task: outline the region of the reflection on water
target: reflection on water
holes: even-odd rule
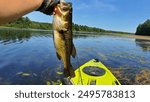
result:
[[[137,39],[135,41],[137,45],[141,47],[143,50],[144,51],[150,51],[150,40]]]
[[[47,31],[40,31],[18,30],[2,30],[1,28],[0,33],[0,84],[34,84],[48,84],[53,85],[61,83],[61,79],[64,77],[63,72],[63,66],[61,62],[57,58],[55,53],[56,53],[53,42],[53,38],[51,32]],[[149,48],[150,44],[148,40],[135,39],[131,38],[126,38],[113,36],[101,35],[89,35],[81,34],[74,36],[74,43],[76,47],[77,51],[77,57],[74,59],[72,59],[72,64],[74,69],[88,61],[93,58],[97,58],[105,64],[114,74],[120,81],[123,84],[150,84],[150,52]],[[77,60],[77,59],[79,59],[79,65]]]
[[[23,43],[23,41],[28,41],[26,40],[30,39],[31,36],[29,31],[18,31],[17,34],[15,30],[7,30],[5,31],[0,31],[0,43],[5,44],[14,43],[18,42],[19,43]]]
[[[11,29],[5,29],[7,30],[0,29],[0,43],[3,44],[19,43],[17,44],[22,43],[25,41],[28,41],[31,37],[36,36],[42,36],[40,35],[45,34],[44,36],[48,36],[46,34],[47,34],[50,32],[46,31],[40,31],[32,30],[34,31],[25,29],[21,30]]]

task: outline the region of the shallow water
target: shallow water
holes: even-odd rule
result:
[[[63,66],[56,56],[56,54],[53,42],[53,37],[51,32],[43,31],[39,31],[17,30],[7,30],[9,29],[2,30],[1,28],[0,33],[0,84],[28,84],[32,85],[39,84],[37,85],[46,84],[59,84],[61,79],[64,77],[63,72]],[[75,69],[89,60],[93,58],[96,58],[103,62],[114,74],[118,78],[122,84],[150,84],[150,40],[145,40],[132,38],[128,38],[116,36],[104,35],[96,35],[74,35],[74,42],[77,52],[77,56],[74,60],[72,57],[72,64]]]

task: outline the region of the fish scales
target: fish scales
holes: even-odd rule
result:
[[[69,77],[74,77],[75,75],[74,71],[71,64],[71,54],[74,58],[76,54],[76,50],[73,43],[72,25],[72,4],[67,2],[60,2],[60,4],[57,4],[54,11],[54,18],[53,22],[54,34],[54,43],[56,50],[56,52],[58,59],[62,60],[64,67],[64,73],[66,77],[71,76]]]

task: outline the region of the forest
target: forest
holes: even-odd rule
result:
[[[139,24],[138,26],[135,34],[138,35],[145,35],[150,36],[150,20],[149,19],[147,20],[142,24]]]
[[[37,29],[52,30],[53,30],[52,24],[50,23],[45,23],[32,21],[27,17],[22,17],[17,20],[13,22],[8,23],[4,25],[1,26],[6,27],[22,28],[26,28]],[[72,27],[73,31],[78,31],[93,32],[103,32],[106,30],[98,28],[94,27],[89,27],[85,25],[81,25],[75,24],[73,22]]]
[[[17,20],[9,23],[8,23],[4,25],[1,26],[8,27],[21,28],[26,28],[39,29],[51,30],[52,28],[52,24],[48,23],[44,23],[32,21],[27,17],[22,17]]]
[[[38,22],[32,21],[27,17],[22,17],[17,20],[6,24],[5,25],[1,25],[0,27],[6,27],[19,28],[36,29],[49,30],[53,30],[53,26],[52,23],[48,23]],[[99,32],[108,33],[114,33],[125,34],[129,34],[129,32],[125,32],[117,31],[107,30],[100,28],[94,27],[90,27],[86,25],[82,25],[76,24],[73,23],[72,26],[73,31],[78,32],[92,32],[101,33]]]

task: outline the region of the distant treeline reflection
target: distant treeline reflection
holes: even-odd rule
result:
[[[30,31],[26,31],[18,30],[19,31],[13,30],[0,30],[0,41],[1,43],[8,44],[8,41],[10,43],[21,42],[25,40],[26,40],[30,39],[31,35]]]
[[[53,32],[51,31],[45,31],[41,30],[40,32],[40,30],[36,31],[36,30],[18,29],[11,29],[7,28],[9,29],[0,29],[0,43],[7,44],[13,43],[17,42],[22,43],[25,41],[28,41],[31,37],[35,36],[33,37],[39,37],[41,36],[44,37],[42,36],[47,37],[52,37]],[[150,51],[150,40],[139,39],[135,39],[135,41],[136,45],[141,47],[143,50],[144,51]],[[95,33],[91,33],[87,34],[83,32],[74,32],[74,39],[82,38],[93,37],[102,36],[103,34],[104,33],[99,34]]]
[[[25,41],[27,41],[32,37],[39,37],[41,36],[44,37],[42,36],[47,37],[51,37],[53,33],[52,31],[35,30],[21,29],[14,29],[16,28],[12,29],[8,28],[6,29],[0,29],[0,43],[7,44],[13,43],[17,42],[22,43]],[[77,35],[74,31],[74,39],[79,38],[85,38],[90,36],[91,37],[95,37],[95,35],[93,34],[90,35],[81,33],[81,34],[78,33]]]
[[[140,46],[143,50],[144,51],[150,51],[150,40],[139,39],[135,39],[136,45]]]
[[[23,43],[21,42],[27,41],[33,36],[41,36],[43,33],[45,36],[49,36],[47,35],[51,32],[47,31],[38,31],[23,29],[12,29],[6,28],[8,29],[0,29],[0,43],[6,44],[18,42]]]

